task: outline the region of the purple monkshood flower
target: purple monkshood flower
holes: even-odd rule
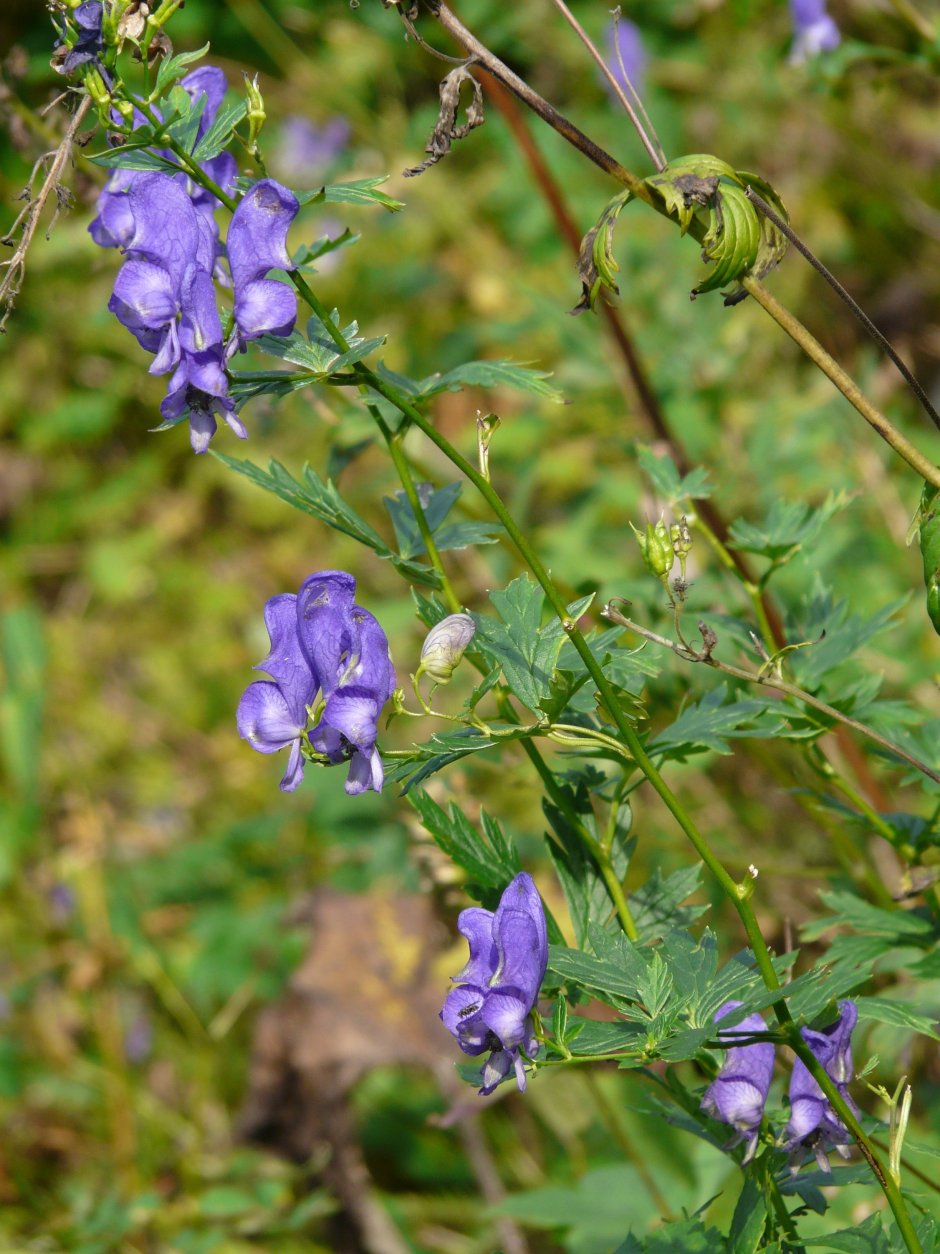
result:
[[[491,1051],[483,1069],[481,1095],[490,1094],[514,1068],[519,1091],[526,1091],[526,1076],[520,1049],[533,1058],[538,1049],[532,1013],[547,966],[547,935],[543,904],[531,876],[520,872],[504,891],[496,913],[475,907],[460,912],[458,929],[468,942],[471,954],[465,967],[452,979],[456,986],[448,994],[439,1016],[465,1054],[476,1055]]]
[[[839,1120],[819,1086],[803,1062],[798,1058],[794,1061],[789,1090],[791,1113],[786,1132],[785,1148],[793,1152],[805,1147],[813,1149],[820,1168],[827,1173],[830,1169],[827,1156],[829,1149],[834,1148],[844,1157],[848,1157],[847,1147],[852,1139],[843,1123]],[[802,1036],[853,1112],[857,1114],[857,1108],[846,1090],[854,1075],[850,1038],[858,1019],[857,1007],[849,1000],[838,1003],[840,1014],[838,1020],[822,1031],[802,1028]]]
[[[235,330],[229,346],[224,343],[213,278],[218,246],[214,225],[176,177],[160,173],[137,174],[120,197],[121,232],[127,258],[117,277],[109,308],[154,357],[150,374],[172,373],[160,413],[167,423],[188,416],[193,451],[204,454],[216,430],[216,416],[220,414],[239,438],[248,438],[230,395],[225,363],[231,352],[264,333],[290,334],[296,317],[296,297],[284,283],[263,277],[273,268],[291,269],[292,263],[285,246],[286,233],[299,207],[296,197],[271,179],[254,184],[237,206],[229,228],[228,247],[234,284]]]
[[[376,743],[380,711],[394,690],[396,680],[385,634],[374,616],[355,604],[355,578],[342,571],[321,571],[306,578],[297,595],[283,594],[267,601],[264,612],[271,648],[267,657],[254,668],[267,672],[273,679],[249,684],[238,706],[237,721],[239,733],[257,752],[272,753],[290,747],[288,765],[280,784],[281,791],[293,791],[302,780],[305,766],[302,747],[306,737],[313,749],[333,764],[349,762],[345,791],[352,796],[371,788],[380,793],[385,777]],[[309,711],[317,700],[318,720],[308,732]]]
[[[826,0],[790,0],[790,4],[794,33],[794,41],[790,56],[791,63],[801,63],[822,52],[832,51],[839,45],[841,38],[838,27],[826,10]]]
[[[215,256],[215,239],[204,215],[198,213],[181,184],[167,175],[147,172],[134,180],[126,195],[133,230],[126,242],[128,257],[117,276],[109,308],[147,350],[156,354],[149,373],[172,373],[160,413],[167,422],[189,413],[192,448],[198,453],[205,453],[216,428],[215,413],[221,414],[238,437],[248,437],[228,393],[222,330],[211,273]]]
[[[130,189],[143,173],[138,171],[115,169],[100,193],[97,205],[97,214],[88,227],[94,241],[102,247],[126,247],[134,229],[127,200]],[[196,104],[203,95],[205,99],[195,138],[197,144],[214,120],[227,89],[227,83],[223,70],[207,65],[185,76],[180,83]],[[219,233],[213,217],[219,203],[215,196],[189,179],[185,171],[173,176],[190,196],[197,211],[204,215],[216,238]],[[231,153],[223,152],[203,164],[206,174],[229,195],[232,191],[238,170]],[[135,125],[146,125],[146,119],[135,110]],[[165,152],[167,159],[175,160],[172,153]]]
[[[69,74],[82,65],[99,61],[104,51],[102,30],[103,12],[103,3],[99,0],[88,0],[75,8],[70,15],[78,36],[70,49],[63,42],[56,46],[56,56],[54,67],[60,74]]]
[[[756,1150],[759,1129],[772,1077],[775,1049],[770,1041],[730,1046],[718,1075],[703,1095],[702,1107],[709,1115],[732,1126],[737,1134],[731,1144],[745,1142],[747,1147],[743,1161],[748,1162]],[[760,1014],[751,1014],[734,1026],[718,1031],[719,1038],[732,1042],[736,1037],[766,1032],[766,1025]],[[713,1019],[717,1022],[743,1004],[738,1001],[728,1001],[716,1012]]]
[[[264,277],[271,269],[292,270],[293,263],[286,249],[287,233],[299,209],[299,203],[293,193],[272,179],[265,179],[253,185],[240,202],[229,226],[226,247],[234,288],[234,311],[238,346],[244,349],[246,342],[266,334],[286,336],[292,331],[297,313],[296,296],[292,288],[282,282]]]
[[[636,24],[626,18],[611,23],[607,32],[607,64],[621,88],[629,95],[629,86],[624,75],[624,70],[630,84],[638,95],[642,95],[643,78],[647,57],[639,29]]]
[[[276,155],[276,163],[297,187],[321,177],[330,165],[344,150],[348,143],[351,129],[348,120],[341,116],[335,116],[321,126],[300,115],[291,115],[284,120]]]

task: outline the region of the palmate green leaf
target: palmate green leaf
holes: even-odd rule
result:
[[[784,724],[781,719],[768,709],[765,702],[751,699],[727,702],[727,684],[721,683],[694,704],[686,708],[672,724],[654,737],[647,748],[668,758],[682,760],[692,754],[710,750],[726,755],[732,753],[728,741],[735,738],[777,736]]]
[[[150,139],[138,144],[122,145],[99,154],[90,154],[87,159],[97,165],[107,169],[124,169],[134,171],[179,173],[179,166],[175,162],[148,150],[146,145],[154,141]]]
[[[845,925],[860,933],[884,938],[890,945],[927,943],[935,936],[934,926],[930,920],[913,911],[897,909],[891,910],[876,906],[847,891],[829,890],[820,892],[819,897],[832,914],[804,924],[801,930],[801,937],[810,941],[815,940],[834,926]]]
[[[582,948],[587,944],[591,922],[612,918],[614,911],[609,892],[595,861],[590,855],[578,833],[573,829],[565,813],[546,798],[542,800],[543,810],[556,839],[547,841],[547,848],[561,883],[577,943]],[[569,806],[594,835],[595,830],[589,790],[582,773],[582,778],[559,784]],[[628,838],[628,828],[621,828],[610,852],[614,873],[620,882],[624,880],[635,841]]]
[[[345,204],[365,206],[378,206],[394,213],[405,208],[404,203],[377,190],[390,177],[386,175],[333,184],[326,184],[319,189],[297,194],[300,205],[323,203]]]
[[[219,155],[226,146],[234,130],[247,114],[248,108],[247,100],[243,99],[222,105],[213,121],[197,144],[192,154],[195,160],[205,162]]]
[[[276,460],[272,460],[267,471],[246,460],[233,458],[214,450],[209,450],[221,463],[295,508],[320,520],[332,528],[357,540],[371,549],[381,558],[388,560],[408,578],[438,587],[437,574],[426,567],[402,558],[385,543],[376,531],[349,506],[331,481],[323,482],[308,464],[304,466],[302,482],[296,479]]]
[[[691,294],[693,298],[700,294],[719,289],[752,272],[756,263],[761,239],[760,217],[737,180],[721,177],[718,184],[716,209],[710,215],[709,226],[702,242],[704,259],[713,262],[713,266],[696,285]]]
[[[455,803],[451,804],[449,812],[445,811],[422,789],[416,788],[409,793],[409,800],[419,816],[423,825],[443,851],[470,876],[473,882],[485,888],[502,890],[522,869],[519,857],[512,842],[504,834],[498,822],[484,812],[480,812],[482,832],[469,821]]]
[[[598,999],[620,1008],[625,1001],[635,1001],[638,995],[638,981],[645,974],[646,962],[641,956],[632,957],[629,970],[613,961],[559,945],[550,945],[548,968],[564,980],[571,980],[579,986],[593,993]]]
[[[657,495],[674,506],[687,499],[703,499],[712,495],[712,486],[708,483],[709,471],[703,467],[697,467],[684,476],[680,475],[675,463],[668,454],[658,455],[649,447],[641,445],[636,448],[636,455],[641,469],[647,477]]]
[[[526,730],[514,724],[499,725],[491,723],[490,727],[493,734],[488,736],[472,728],[452,733],[435,735],[423,745],[416,746],[404,756],[386,759],[385,782],[402,782],[402,795],[406,795],[412,788],[450,764],[469,755],[524,736]]]
[[[730,541],[731,547],[761,555],[778,564],[815,539],[829,520],[849,503],[848,493],[830,493],[822,504],[814,508],[804,502],[776,499],[762,524],[754,524],[742,519],[736,520],[730,527]]]
[[[795,626],[789,633],[790,639],[810,642],[807,647],[796,650],[788,655],[797,684],[814,693],[828,673],[851,658],[853,654],[874,637],[895,624],[893,620],[906,601],[906,597],[890,603],[868,619],[850,613],[847,600],[836,601],[828,590],[818,584],[805,602]]]
[[[608,1254],[622,1238],[624,1227],[624,1198],[630,1197],[630,1216],[644,1229],[658,1217],[658,1209],[648,1194],[635,1167],[628,1163],[618,1163],[591,1168],[571,1186],[551,1185],[510,1195],[490,1209],[495,1213],[511,1215],[532,1228],[565,1231],[563,1248],[573,1254]],[[673,1252],[686,1250],[684,1246],[677,1246]],[[712,1254],[712,1251],[696,1251],[696,1254]],[[533,1248],[540,1248],[539,1242],[533,1242]]]
[[[940,1040],[940,1033],[936,1030],[940,1024],[940,1011],[936,1010],[932,1013],[920,1013],[908,1004],[887,998],[866,996],[857,998],[859,1019],[872,1021],[909,1029],[935,1040]]]
[[[615,1250],[613,1254],[680,1254],[723,1254],[737,1254],[736,1250],[730,1249],[726,1238],[714,1228],[707,1228],[699,1218],[693,1218],[664,1224],[642,1240],[631,1235]]]
[[[557,403],[564,403],[564,396],[559,390],[547,382],[551,374],[524,365],[502,360],[482,360],[466,363],[442,374],[431,375],[418,385],[418,395],[427,398],[445,391],[457,392],[466,386],[494,389],[508,387],[545,398]]]
[[[349,347],[347,351],[340,350],[324,323],[315,315],[308,320],[306,337],[298,330],[294,330],[288,338],[266,335],[259,338],[258,344],[263,351],[304,368],[310,375],[310,382],[317,382],[358,362],[384,344],[387,337],[383,336],[366,339],[358,334],[358,323],[354,321],[340,331]],[[339,313],[334,310],[330,317],[334,327],[339,327]]]
[[[442,551],[461,549],[474,545],[495,543],[503,529],[498,523],[470,521],[444,526],[444,520],[461,494],[462,485],[456,482],[437,489],[426,483],[416,485],[420,504],[438,549]],[[409,559],[425,554],[426,548],[414,512],[404,491],[400,489],[391,496],[382,499],[391,518],[402,557]]]
[[[610,1054],[633,1055],[639,1062],[645,1055],[646,1029],[636,1024],[620,1020],[609,1022],[588,1019],[577,1016],[568,1016],[566,1043],[572,1054],[577,1057],[591,1057]]]
[[[629,904],[637,930],[639,942],[644,944],[661,937],[674,928],[686,928],[709,907],[702,905],[681,906],[700,887],[701,865],[695,864],[664,877],[659,867],[654,868],[653,873],[639,889],[629,895]]]
[[[825,1236],[807,1239],[801,1237],[801,1243],[805,1246],[845,1252],[849,1254],[892,1254],[887,1235],[880,1214],[874,1213],[854,1228],[840,1230]]]
[[[155,83],[154,95],[162,95],[176,79],[182,77],[189,67],[202,58],[208,53],[211,44],[207,43],[197,50],[177,54],[164,60],[160,64]]]
[[[820,965],[794,979],[785,989],[787,1003],[795,1020],[809,1025],[826,1010],[831,1011],[834,1020],[838,1000],[856,992],[871,977],[871,963],[847,962]]]
[[[355,233],[346,227],[343,232],[334,238],[324,235],[309,245],[301,245],[294,253],[293,260],[298,270],[314,269],[311,263],[341,248],[358,242],[361,238],[361,233]]]
[[[752,1177],[746,1177],[734,1213],[728,1238],[733,1254],[754,1254],[760,1248],[767,1216],[767,1203],[763,1194]]]
[[[201,94],[194,99],[181,85],[174,85],[164,100],[157,104],[158,113],[168,122],[167,131],[169,137],[185,151],[190,152],[195,142],[200,122],[208,101],[206,94]]]
[[[505,680],[516,697],[537,715],[544,712],[543,703],[553,703],[552,678],[565,635],[560,623],[555,618],[543,629],[540,624],[545,596],[539,586],[523,573],[505,589],[491,592],[490,599],[499,614],[501,623],[485,615],[472,614],[477,628],[474,645],[488,660],[501,666]],[[589,595],[568,607],[569,615],[576,620],[594,599]]]

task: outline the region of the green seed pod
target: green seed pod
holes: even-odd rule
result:
[[[927,604],[928,614],[936,631],[940,635],[940,489],[925,483],[920,505],[919,518],[920,546],[923,562],[924,576],[927,592]]]
[[[681,575],[684,580],[686,569],[686,560],[691,549],[693,541],[687,518],[683,515],[679,523],[673,524],[670,530],[670,536],[674,553],[679,560]]]
[[[421,651],[420,664],[415,676],[416,681],[425,672],[439,685],[448,683],[475,632],[475,623],[469,615],[460,613],[448,616],[432,628],[426,638]]]
[[[669,529],[662,518],[654,525],[647,522],[645,535],[632,527],[648,570],[658,579],[665,581],[675,561],[675,553]]]

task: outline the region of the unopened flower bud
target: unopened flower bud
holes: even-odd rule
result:
[[[686,567],[686,559],[692,547],[692,535],[686,517],[683,515],[679,523],[673,524],[670,529],[670,534],[673,550],[680,563],[681,577],[685,579]]]
[[[475,632],[475,623],[469,615],[461,613],[450,615],[434,626],[428,634],[422,647],[416,679],[426,672],[437,684],[445,684],[449,682]]]
[[[645,535],[633,528],[645,562],[648,569],[658,579],[665,580],[673,566],[675,558],[671,536],[662,516],[655,526],[648,522]]]
[[[246,72],[244,77],[248,104],[247,117],[249,124],[249,147],[252,151],[256,148],[258,136],[266,120],[266,112],[257,74],[250,78]]]

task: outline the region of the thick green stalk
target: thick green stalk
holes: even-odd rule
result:
[[[451,613],[460,613],[463,607],[451,584],[421,503],[410,467],[402,445],[402,435],[391,431],[376,408],[370,405],[369,409],[384,438],[407,499],[411,507],[431,565],[439,577],[441,592]]]

